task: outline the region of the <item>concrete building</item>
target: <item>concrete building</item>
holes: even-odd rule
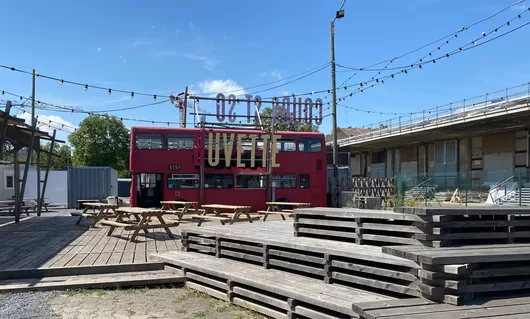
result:
[[[523,92],[484,102],[468,105],[461,106],[447,110],[426,111],[394,120],[387,121],[377,129],[345,137],[339,139],[339,153],[350,153],[348,162],[352,176],[375,177],[392,177],[399,173],[411,176],[431,176],[438,186],[450,188],[457,186],[459,174],[466,172],[470,174],[473,186],[493,185],[512,175],[515,168],[523,168],[528,175],[530,141],[529,137],[530,123],[530,91],[525,88]]]

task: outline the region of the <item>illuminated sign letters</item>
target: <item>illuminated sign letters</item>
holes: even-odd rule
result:
[[[230,167],[232,161],[234,146],[235,142],[236,156],[236,163],[237,167],[242,168],[246,167],[245,163],[242,163],[243,145],[242,140],[246,141],[250,140],[250,167],[252,168],[256,167],[256,159],[257,141],[258,135],[254,134],[246,135],[248,134],[222,133],[214,133],[210,132],[208,138],[208,164],[215,167],[223,160],[226,167]],[[281,135],[273,134],[271,140],[269,135],[260,135],[262,143],[263,141],[262,156],[262,162],[261,167],[266,167],[268,152],[269,142],[272,142],[271,157],[271,163],[272,167],[280,167],[280,163],[276,163],[276,158],[278,152],[277,145],[278,140],[281,139]],[[224,158],[220,157],[221,144],[224,152]]]
[[[318,125],[322,124],[323,114],[323,103],[322,99],[318,98],[314,101],[310,97],[305,98],[292,96],[284,96],[281,100],[275,97],[272,102],[273,116],[278,121],[283,124],[295,123],[296,124],[309,124],[314,123]],[[222,93],[217,94],[216,113],[216,117],[219,122],[236,122],[238,115],[236,112],[236,105],[241,101],[233,94],[226,96]],[[254,119],[254,115],[261,110],[262,104],[262,98],[258,95],[255,97],[247,93],[244,100],[246,103],[246,112],[243,114],[239,114],[239,118],[246,116],[247,123],[251,123]]]

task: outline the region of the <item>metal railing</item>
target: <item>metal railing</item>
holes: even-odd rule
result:
[[[372,124],[368,128],[375,127],[372,132],[345,137],[338,140],[338,144],[342,146],[376,138],[384,137],[411,132],[469,121],[521,111],[530,110],[530,82],[503,90],[485,94],[483,95],[449,103],[443,106],[417,112],[413,112],[408,115],[403,115],[396,118]],[[470,103],[473,101],[479,101],[475,103]]]

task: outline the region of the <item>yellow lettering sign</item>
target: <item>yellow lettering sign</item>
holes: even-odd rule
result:
[[[236,167],[241,168],[247,167],[247,165],[252,168],[256,167],[257,141],[259,137],[263,144],[263,148],[261,153],[262,157],[262,167],[266,168],[269,160],[270,160],[272,167],[280,167],[280,163],[276,163],[278,150],[277,144],[281,136],[279,135],[263,135],[259,136],[255,134],[246,135],[248,134],[222,133],[214,133],[210,132],[208,135],[208,164],[213,167],[217,167],[221,160],[221,139],[223,143],[222,151],[224,151],[224,159],[226,167],[231,167],[234,150],[236,157]],[[242,162],[243,154],[248,154],[250,151],[250,163]],[[247,145],[247,151],[242,147],[246,143]],[[270,146],[270,159],[269,157],[269,148]],[[248,141],[250,141],[250,145],[248,145]],[[250,150],[248,150],[248,146],[250,146]]]
[[[237,153],[236,160],[237,158],[236,165],[236,166],[240,168],[244,168],[245,166],[245,164],[241,163],[241,156],[243,152],[242,139],[247,137],[245,136],[247,135],[239,134],[238,133],[237,140]]]
[[[218,165],[220,161],[220,134],[215,134],[215,145],[212,144],[214,144],[213,139],[214,133],[210,132],[209,134],[208,143],[208,161],[209,165],[214,166],[214,167]],[[215,146],[215,155],[213,156],[212,157],[213,149]]]
[[[234,137],[235,133],[231,133],[229,138],[228,138],[226,133],[223,133],[224,147],[225,165],[226,167],[230,167],[232,155]]]
[[[255,167],[255,158],[256,142],[257,136],[258,135],[253,134],[249,135],[249,137],[251,140],[251,152],[250,167],[253,168]]]
[[[278,152],[277,145],[277,140],[281,138],[281,135],[273,135],[272,138],[271,158],[271,163],[272,167],[280,167],[279,163],[276,163],[276,156]]]

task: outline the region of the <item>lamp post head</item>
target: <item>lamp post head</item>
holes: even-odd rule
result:
[[[344,10],[340,10],[336,12],[336,19],[339,19],[344,17]]]

